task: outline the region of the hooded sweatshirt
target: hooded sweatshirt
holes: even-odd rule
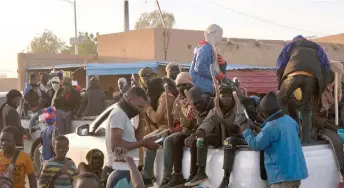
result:
[[[56,92],[52,101],[52,106],[55,106],[54,102],[55,98],[59,97],[63,97],[64,101],[64,106],[60,109],[63,110],[66,112],[72,111],[75,115],[78,109],[79,109],[80,103],[80,95],[72,86],[71,79],[69,78],[64,78],[62,82],[62,88],[61,88]]]
[[[276,95],[272,91],[261,101],[260,108],[263,110],[269,112],[274,112],[263,122],[261,131],[256,137],[251,129],[247,129],[243,131],[243,135],[248,145],[255,151],[264,151],[264,163],[267,174],[267,181],[268,185],[286,182],[296,181],[304,179],[308,177],[308,172],[300,140],[298,135],[299,131],[299,124],[289,116],[283,114],[279,108]]]
[[[90,79],[90,83],[89,87],[82,100],[80,108],[77,114],[77,116],[82,116],[80,115],[87,116],[96,116],[98,115],[105,110],[105,103],[106,97],[105,92],[100,89],[98,79],[97,79],[93,77],[93,78]]]

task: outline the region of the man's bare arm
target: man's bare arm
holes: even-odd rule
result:
[[[130,170],[130,175],[133,186],[133,188],[143,188],[145,187],[143,179],[133,159],[134,158],[128,157],[127,157],[126,161],[129,166]]]
[[[141,141],[133,142],[129,142],[122,139],[123,132],[124,131],[118,128],[112,128],[111,131],[111,147],[113,151],[118,147],[122,147],[128,150],[128,151],[131,150],[136,149],[142,147],[144,147],[142,140]]]
[[[139,118],[139,124],[136,130],[135,131],[135,136],[138,141],[143,139],[145,135],[145,123],[143,119],[141,119],[141,115],[139,116],[140,120]]]

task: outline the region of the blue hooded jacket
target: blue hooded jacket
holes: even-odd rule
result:
[[[205,44],[201,45],[195,49],[195,53],[189,72],[192,77],[193,83],[194,85],[199,87],[202,91],[203,92],[214,94],[213,80],[212,79],[210,69],[210,65],[213,64],[213,52],[212,48],[210,44]],[[227,73],[226,72],[226,68],[227,64],[226,62],[225,65],[220,65],[220,69],[223,74]],[[215,77],[220,73],[216,72],[214,73]]]
[[[279,111],[272,115],[263,123],[261,132],[256,136],[254,136],[251,129],[247,129],[242,132],[245,140],[252,149],[258,151],[264,151],[264,163],[267,174],[267,181],[268,185],[284,182],[296,181],[304,179],[308,177],[308,172],[300,140],[298,135],[299,129],[297,122],[287,115],[283,115],[282,117],[275,119],[272,118],[282,111]]]

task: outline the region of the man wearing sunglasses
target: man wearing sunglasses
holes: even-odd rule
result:
[[[223,167],[224,171],[224,177],[220,187],[227,187],[229,182],[229,177],[233,166],[235,154],[235,149],[237,145],[242,145],[246,144],[240,132],[239,124],[242,122],[241,117],[238,112],[238,110],[243,111],[243,109],[239,109],[237,106],[243,107],[235,103],[232,92],[236,90],[234,81],[229,80],[223,80],[223,81],[219,88],[220,108],[225,117],[220,117],[217,113],[215,107],[211,110],[198,128],[195,133],[191,134],[185,141],[185,145],[189,146],[197,139],[196,143],[197,149],[197,161],[198,171],[194,178],[185,184],[185,186],[190,187],[196,186],[203,182],[207,181],[206,168],[207,154],[208,146],[211,145],[215,147],[219,147],[225,144],[224,155],[224,163]]]

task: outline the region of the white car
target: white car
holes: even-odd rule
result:
[[[305,156],[308,169],[309,177],[301,182],[301,188],[336,188],[340,181],[341,176],[338,168],[336,165],[335,158],[329,144],[322,142],[316,143],[318,144],[307,146],[303,146],[303,151]],[[86,153],[90,150],[96,148],[101,150],[107,156],[105,140],[105,127],[108,122],[108,117],[114,107],[113,105],[108,108],[90,124],[82,125],[76,128],[76,133],[68,134],[67,136],[70,141],[70,149],[68,153],[68,157],[72,158],[76,164],[82,162],[86,162]],[[248,147],[240,147],[236,154],[234,168],[230,180],[230,187],[241,188],[266,188],[267,186],[266,181],[263,181],[260,176],[260,162],[259,157],[260,153],[249,149]],[[222,164],[223,166],[223,150],[210,148],[208,151],[207,166],[206,170],[209,180],[201,185],[204,187],[208,187],[213,188],[218,187],[221,182],[223,175]],[[155,173],[158,185],[162,181],[163,171],[163,149],[159,149],[155,162]],[[190,153],[188,148],[185,148],[183,158],[183,174],[185,179],[187,179],[189,175],[190,161]],[[105,164],[107,159],[105,156]]]

